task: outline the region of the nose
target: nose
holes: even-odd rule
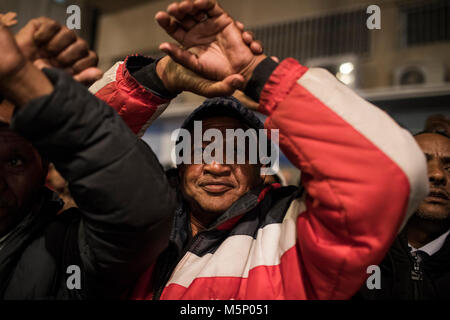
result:
[[[230,174],[231,170],[230,166],[226,164],[221,164],[215,161],[211,161],[213,162],[205,164],[204,165],[203,169],[205,174],[208,174],[216,176],[226,176]]]
[[[447,183],[447,176],[445,172],[445,170],[442,164],[438,159],[434,159],[428,163],[428,175],[430,183],[437,186],[438,185],[446,185]]]

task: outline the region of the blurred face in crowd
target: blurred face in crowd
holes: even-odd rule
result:
[[[446,220],[450,219],[450,139],[440,134],[428,133],[417,135],[415,139],[426,156],[428,168],[428,175],[430,187],[430,193],[420,205],[416,214],[422,218],[430,220]]]
[[[26,140],[8,128],[8,126],[0,124],[0,236],[4,235],[12,229],[31,209],[36,202],[43,186],[45,171],[41,158],[35,148]]]
[[[192,211],[206,213],[211,216],[211,220],[218,215],[226,211],[233,203],[250,190],[263,182],[263,178],[260,174],[260,165],[254,164],[220,164],[216,162],[208,164],[183,164],[180,168],[181,182],[182,190],[184,197],[188,202]],[[217,117],[206,119],[202,121],[202,125],[203,131],[214,128],[220,130],[225,138],[226,137],[226,129],[246,129],[239,120],[229,117]],[[222,159],[226,159],[225,153]],[[226,144],[224,139],[224,150]]]

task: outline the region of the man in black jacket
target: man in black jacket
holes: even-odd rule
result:
[[[174,206],[172,190],[164,178],[164,172],[150,148],[133,134],[111,108],[88,93],[86,89],[63,72],[51,69],[41,72],[25,56],[8,30],[0,23],[0,45],[2,52],[0,63],[0,94],[17,106],[11,125],[14,132],[2,125],[0,132],[1,145],[0,198],[0,299],[40,299],[44,298],[71,299],[110,297],[117,298],[161,252],[167,244]],[[51,160],[70,184],[72,193],[80,209],[73,209],[56,217],[61,205],[43,185],[47,162],[41,156]]]
[[[355,298],[374,299],[425,299],[450,298],[450,239],[449,235],[450,231],[450,139],[445,135],[438,133],[420,133],[414,137],[425,154],[427,158],[430,193],[421,204],[397,238],[380,265],[381,277],[380,288],[369,289],[366,283],[359,291]]]

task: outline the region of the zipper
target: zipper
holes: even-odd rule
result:
[[[216,229],[216,227],[229,220],[240,215],[243,215],[247,213],[252,210],[260,204],[257,200],[253,200],[253,202],[246,206],[238,212],[234,213],[232,217],[227,217],[224,221],[220,220],[220,219],[208,228],[199,232],[193,237],[189,241],[183,250],[176,262],[176,263],[172,264],[169,271],[165,274],[165,279],[162,286],[160,286],[153,297],[153,300],[159,300],[166,286],[166,285],[179,263],[184,257],[189,250],[193,247],[197,246],[200,241],[204,239],[204,234],[208,232]],[[190,231],[192,235],[192,230],[190,230]]]
[[[160,300],[160,298],[166,286],[166,285],[180,261],[183,259],[186,254],[193,246],[198,244],[202,239],[200,238],[203,238],[203,233],[207,231],[205,230],[198,233],[193,237],[191,239],[185,247],[176,262],[172,264],[170,269],[169,270],[165,275],[165,279],[164,283],[157,291],[153,297],[153,300]]]
[[[421,288],[423,277],[423,271],[421,267],[421,261],[419,260],[419,256],[416,254],[412,254],[413,262],[413,268],[411,271],[411,280],[413,280],[414,292],[414,299],[417,300],[421,298]]]

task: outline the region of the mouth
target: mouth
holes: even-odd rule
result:
[[[437,189],[432,189],[426,199],[427,199],[428,202],[435,203],[439,203],[446,204],[449,200],[449,196],[445,191]]]
[[[209,193],[218,194],[223,193],[230,190],[234,188],[234,187],[235,186],[230,183],[222,182],[204,182],[199,184],[202,189]]]

